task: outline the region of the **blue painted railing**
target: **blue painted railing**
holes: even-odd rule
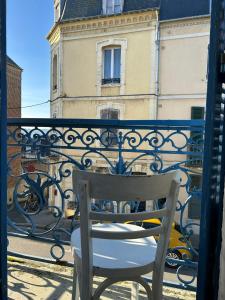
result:
[[[73,168],[85,169],[122,174],[143,173],[163,173],[173,170],[179,170],[182,178],[182,187],[178,204],[176,220],[179,224],[183,244],[172,251],[181,254],[178,261],[168,257],[168,263],[175,263],[179,265],[177,271],[178,284],[193,290],[197,271],[197,260],[198,254],[197,245],[192,243],[194,234],[199,228],[199,222],[187,216],[191,201],[196,203],[201,201],[201,186],[195,186],[192,180],[195,176],[201,176],[203,151],[204,120],[133,121],[101,120],[37,119],[8,119],[8,150],[9,156],[8,163],[9,183],[8,202],[9,210],[8,215],[9,235],[23,238],[27,238],[48,243],[52,259],[59,263],[65,260],[65,245],[69,245],[70,234],[73,228],[79,225],[79,205],[73,197],[71,174]],[[93,203],[93,209],[101,210],[103,209],[116,210],[112,204],[105,201],[100,203]],[[45,211],[51,216],[51,223],[46,226],[39,226],[38,219]],[[70,221],[70,226],[64,227],[60,223],[71,208],[74,215]],[[136,210],[141,209],[141,202],[125,203],[122,209],[128,209]],[[154,201],[154,206],[163,205],[163,198],[158,201]],[[184,279],[182,275],[188,269],[189,276]],[[23,253],[15,254],[22,257]]]

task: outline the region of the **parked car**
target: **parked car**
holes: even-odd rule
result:
[[[174,222],[172,226],[169,243],[168,247],[167,258],[171,258],[179,260],[180,259],[185,258],[183,257],[191,258],[191,255],[189,251],[184,249],[175,249],[178,247],[183,247],[188,248],[187,244],[184,239],[183,236],[180,231],[179,226],[179,225]],[[126,223],[137,225],[142,227],[146,229],[150,229],[159,226],[162,222],[158,219],[146,219],[148,220],[133,222],[135,221],[130,221]],[[166,261],[166,266],[176,269],[179,265],[179,264],[174,262],[174,263]],[[153,236],[156,240],[156,242],[159,238],[159,236]]]

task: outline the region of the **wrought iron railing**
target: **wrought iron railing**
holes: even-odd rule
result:
[[[193,178],[201,177],[201,170],[203,150],[204,121],[200,120],[189,121],[135,121],[44,119],[35,120],[27,119],[10,119],[8,123],[8,163],[9,177],[8,200],[8,235],[16,237],[27,238],[48,243],[52,259],[59,263],[65,260],[65,245],[69,245],[70,235],[73,228],[79,225],[79,204],[73,196],[71,174],[73,168],[86,169],[103,172],[109,172],[123,174],[142,173],[163,173],[173,170],[179,170],[182,178],[182,186],[177,207],[176,222],[182,235],[181,242],[176,249],[172,249],[174,253],[179,253],[179,261],[168,257],[168,264],[178,264],[177,272],[178,284],[193,290],[197,269],[198,246],[196,241],[193,245],[193,237],[198,237],[199,225],[198,216],[194,215],[192,220],[189,211],[193,210],[192,202],[200,204],[201,200],[201,180],[193,184]],[[100,203],[93,203],[93,209],[100,210],[115,210],[114,205],[106,200]],[[122,210],[129,209],[135,211],[142,209],[142,203],[132,202],[123,204]],[[163,199],[159,199],[148,209],[163,205]],[[45,212],[49,221],[43,225],[39,221]],[[69,216],[66,226],[62,226],[62,220]],[[188,277],[182,276],[188,268]],[[16,254],[23,257],[24,253]]]

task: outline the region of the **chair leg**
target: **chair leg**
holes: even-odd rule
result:
[[[92,284],[91,282],[87,282],[86,278],[87,278],[82,272],[78,271],[78,276],[79,288],[80,300],[92,300],[92,288],[93,290]]]
[[[77,273],[75,264],[74,266],[73,273],[73,280],[72,295],[72,300],[79,300],[79,285]]]
[[[132,282],[131,293],[131,300],[139,300],[139,284],[136,282]]]
[[[154,275],[153,273],[152,288],[152,298],[155,300],[162,300],[163,298],[163,282],[162,278],[163,278],[161,274],[155,274],[157,273],[156,271]]]

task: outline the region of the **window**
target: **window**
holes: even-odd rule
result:
[[[191,119],[193,120],[200,119],[204,119],[204,107],[191,107]]]
[[[97,41],[96,45],[97,55],[96,81],[96,90],[97,96],[101,96],[104,91],[105,84],[109,83],[111,87],[113,83],[118,83],[119,87],[118,94],[123,95],[126,93],[125,79],[126,61],[126,52],[128,44],[127,39],[118,38],[109,38],[105,40]],[[111,63],[115,61],[115,68],[113,63]],[[118,78],[117,80],[113,80],[113,78]],[[100,119],[100,110],[98,115]],[[116,51],[114,49],[120,49]],[[106,50],[112,50],[108,52]],[[113,60],[111,59],[113,54]],[[106,70],[108,65],[108,71]],[[108,79],[107,76],[107,71],[108,73]],[[103,65],[106,64],[106,66]],[[115,70],[115,72],[112,71]]]
[[[195,131],[191,131],[190,135],[191,143],[189,147],[189,151],[194,152],[201,152],[203,149],[203,133],[201,132]],[[197,120],[204,119],[205,110],[204,107],[191,107],[191,119],[193,120]],[[188,158],[189,161],[188,161],[187,165],[192,166],[201,166],[202,164],[202,160],[199,160],[199,158],[194,156],[189,155]]]
[[[57,68],[58,64],[57,59],[57,55],[54,55],[53,60],[53,90],[57,90],[57,83],[58,79],[57,72]]]
[[[196,219],[199,220],[201,215],[201,199],[198,195],[201,189],[202,183],[202,176],[200,175],[192,175],[194,174],[190,175],[191,180],[190,185],[190,192],[192,196],[189,201],[188,206],[188,218],[192,219]]]
[[[100,133],[101,137],[101,141],[103,145],[108,146],[113,146],[117,145],[117,143],[118,129],[112,128],[107,129],[103,128]],[[107,109],[102,109],[100,113],[100,118],[103,119],[114,120],[118,120],[119,118],[119,110],[114,108],[105,108]]]
[[[109,15],[114,14],[118,14],[122,12],[122,5],[121,0],[104,0],[106,1],[105,4],[106,5],[105,8],[105,14]]]
[[[104,63],[102,84],[116,83],[120,83],[121,73],[121,49],[120,47],[118,48],[107,48],[103,50],[103,61]]]

